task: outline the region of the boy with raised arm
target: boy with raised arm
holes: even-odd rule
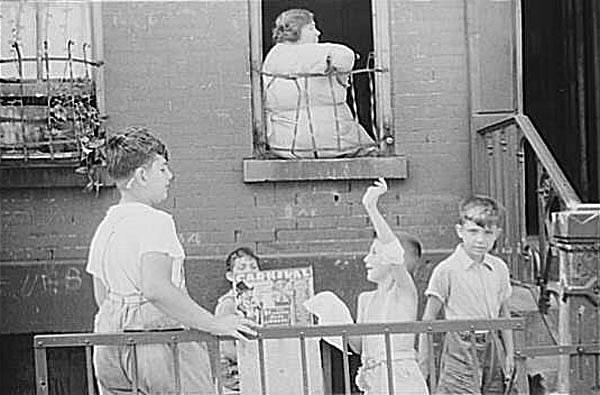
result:
[[[374,185],[369,187],[363,197],[362,202],[376,232],[376,236],[364,261],[366,266],[368,280],[377,284],[376,291],[364,292],[359,295],[357,310],[357,323],[377,323],[415,321],[417,317],[417,305],[418,295],[411,273],[421,256],[421,243],[415,238],[405,234],[396,236],[377,208],[378,198],[387,192],[387,184],[383,178],[379,178]],[[384,337],[380,335],[351,338],[350,345],[357,352],[361,353],[362,364],[356,378],[357,386],[368,395],[388,394],[387,362]],[[397,334],[391,336],[391,352],[394,376],[393,381],[394,394],[427,394],[428,390],[415,358],[414,341],[416,337],[412,334]]]
[[[457,233],[462,242],[456,247],[454,252],[434,269],[425,294],[428,298],[422,320],[434,320],[442,309],[446,319],[493,319],[501,317],[509,317],[507,302],[511,292],[508,269],[503,260],[489,254],[500,233],[501,208],[495,200],[484,196],[471,196],[459,204],[460,222],[456,226]],[[484,394],[505,392],[503,379],[512,377],[514,367],[512,330],[503,330],[499,332],[448,332],[445,337],[441,359],[439,380],[436,393]],[[419,363],[424,373],[429,374],[428,337],[422,334],[419,347]]]

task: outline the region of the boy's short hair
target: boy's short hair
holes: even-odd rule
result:
[[[400,242],[405,251],[409,251],[419,260],[422,256],[422,244],[418,238],[410,234],[403,232],[396,232],[396,236]]]
[[[459,207],[460,223],[462,224],[468,220],[473,222],[482,227],[488,227],[500,224],[503,213],[503,208],[497,201],[490,197],[481,195],[473,195],[459,202]]]
[[[232,270],[233,262],[236,258],[239,258],[244,256],[248,256],[256,260],[257,264],[261,263],[260,262],[259,258],[250,247],[239,247],[232,251],[227,257],[225,263],[226,271],[229,272]]]
[[[107,168],[109,176],[116,180],[121,180],[129,178],[137,168],[151,163],[156,154],[163,156],[168,161],[168,151],[164,143],[159,139],[150,133],[147,128],[138,126],[130,126],[123,131],[109,137],[106,146]]]

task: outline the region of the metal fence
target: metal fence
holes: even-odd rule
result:
[[[458,332],[493,331],[504,329],[523,330],[524,320],[519,318],[510,319],[476,320],[448,320],[395,323],[360,324],[333,326],[285,327],[260,328],[255,341],[258,343],[259,375],[261,394],[266,395],[268,374],[265,364],[265,341],[272,339],[297,339],[300,345],[301,371],[304,395],[309,395],[307,354],[306,339],[326,337],[340,337],[343,345],[343,372],[345,387],[345,394],[351,394],[348,342],[351,336],[381,335],[385,343],[388,387],[389,394],[394,394],[394,368],[391,345],[393,334],[424,333],[429,337],[429,359],[430,383],[436,383],[436,370],[433,345],[433,337],[435,333]],[[126,346],[131,347],[134,358],[133,366],[136,367],[136,348],[142,344],[169,344],[174,355],[174,371],[179,372],[178,357],[178,344],[188,342],[206,342],[211,360],[211,371],[216,393],[223,394],[223,389],[219,369],[220,341],[232,339],[217,337],[195,330],[152,332],[135,332],[112,334],[86,333],[49,335],[39,335],[34,337],[36,385],[38,395],[50,394],[47,360],[47,349],[59,347],[84,347],[86,357],[86,375],[88,394],[94,394],[94,377],[92,365],[93,346]],[[137,373],[135,369],[132,373],[131,394],[138,394]],[[173,387],[176,393],[180,393],[180,384],[177,373],[174,378]],[[527,356],[527,352],[517,348],[516,356]],[[332,371],[323,371],[324,378],[331,375]],[[331,393],[331,388],[325,388],[325,393]],[[475,336],[470,337],[475,343]]]

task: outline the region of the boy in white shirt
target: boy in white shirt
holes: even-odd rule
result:
[[[121,196],[119,203],[111,207],[97,229],[92,240],[86,270],[93,276],[95,300],[99,307],[94,324],[94,332],[122,332],[128,330],[155,330],[159,329],[194,328],[218,335],[227,335],[242,339],[244,334],[254,334],[252,321],[233,315],[216,317],[194,302],[186,290],[183,262],[185,255],[177,236],[174,222],[170,214],[152,207],[166,199],[173,175],[168,166],[168,151],[164,144],[144,128],[129,128],[124,132],[110,137],[106,147],[108,173],[115,181]],[[167,343],[137,346],[137,385],[142,393],[172,393],[176,390],[173,354]],[[132,385],[134,368],[131,348],[127,346],[95,346],[94,367],[101,394],[129,393]],[[179,379],[183,393],[214,394],[214,386],[210,377],[210,364],[205,344],[182,342],[179,346]]]

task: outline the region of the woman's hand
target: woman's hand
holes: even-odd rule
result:
[[[257,332],[253,329],[258,326],[255,322],[246,318],[237,315],[233,315],[228,315],[220,316],[214,318],[214,329],[210,332],[215,335],[230,336],[242,341],[249,340],[247,336],[256,336]]]
[[[383,177],[379,177],[377,181],[375,181],[373,186],[368,187],[364,195],[363,194],[362,202],[363,206],[368,207],[372,207],[376,205],[378,201],[379,197],[386,193],[388,189],[387,183]]]

